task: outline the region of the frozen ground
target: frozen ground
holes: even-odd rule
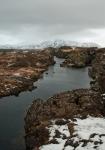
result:
[[[55,120],[52,121],[52,125],[48,128],[49,130],[50,136],[49,140],[49,144],[48,145],[44,145],[40,147],[40,150],[74,150],[105,150],[105,118],[97,118],[91,117],[89,116],[88,118],[84,119],[77,119],[73,122],[74,121],[69,120],[69,122],[64,125],[57,125],[55,124]],[[68,127],[68,126],[70,123],[74,123],[73,129],[74,129],[73,135],[70,135],[70,130]]]

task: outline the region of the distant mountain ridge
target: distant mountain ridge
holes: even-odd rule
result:
[[[53,41],[46,41],[42,42],[39,44],[27,44],[13,45],[7,45],[9,44],[5,45],[0,45],[0,49],[42,49],[50,47],[57,48],[61,47],[62,46],[80,47],[99,47],[101,46],[95,43],[83,43],[72,41],[58,40],[53,40],[55,41],[51,40]]]

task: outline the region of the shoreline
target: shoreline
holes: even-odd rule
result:
[[[70,91],[68,91],[68,95],[65,91],[51,97],[47,102],[43,103],[44,100],[38,100],[34,102],[33,103],[38,105],[37,109],[36,106],[32,104],[28,111],[26,116],[25,118],[26,142],[26,146],[28,150],[30,149],[31,150],[37,146],[42,149],[43,145],[46,144],[54,144],[58,142],[58,146],[59,145],[59,141],[55,141],[55,139],[54,138],[52,142],[48,140],[49,134],[51,129],[53,129],[49,127],[54,125],[50,123],[55,120],[58,122],[60,121],[61,123],[63,119],[67,121],[65,125],[69,124],[70,122],[67,123],[68,119],[72,119],[73,121],[76,117],[78,120],[78,118],[83,120],[88,119],[88,114],[94,118],[95,117],[99,117],[99,118],[104,116],[104,110],[103,108],[105,104],[101,95],[105,92],[102,90],[104,85],[104,78],[102,78],[103,82],[100,82],[101,77],[99,73],[101,68],[101,73],[102,71],[104,75],[104,65],[102,65],[104,60],[104,49],[99,56],[99,50],[95,50],[95,56],[91,63],[89,64],[85,63],[89,60],[90,56],[90,49],[86,49],[86,48],[78,50],[79,51],[70,48],[70,51],[67,46],[66,50],[63,46],[63,48],[57,49],[48,48],[40,52],[29,52],[21,53],[17,52],[12,55],[12,62],[15,62],[13,61],[14,55],[15,55],[18,61],[14,61],[16,62],[11,64],[14,66],[9,65],[9,69],[5,67],[7,62],[11,60],[10,54],[9,58],[5,61],[1,59],[2,64],[4,64],[4,69],[6,69],[6,72],[3,72],[3,67],[1,72],[1,76],[2,78],[2,73],[6,78],[0,82],[2,83],[2,81],[6,81],[6,84],[8,85],[7,83],[12,83],[10,87],[12,88],[17,82],[13,83],[10,81],[14,80],[19,81],[19,84],[18,83],[19,90],[21,86],[27,85],[26,88],[26,92],[29,87],[30,84],[30,90],[31,90],[33,83],[39,79],[41,74],[42,75],[47,70],[49,66],[54,65],[54,56],[57,56],[64,59],[64,62],[60,62],[61,64],[67,61],[67,65],[61,66],[63,65],[60,66],[62,71],[62,67],[66,68],[74,68],[79,70],[79,68],[84,68],[90,66],[91,68],[92,69],[89,73],[90,77],[93,74],[94,76],[98,74],[99,78],[94,77],[91,82],[90,85],[90,89],[81,89]],[[37,135],[37,140],[44,139],[40,141],[46,141],[47,142],[40,143],[39,141],[39,145],[38,146],[38,142],[35,141],[36,137],[36,133]],[[34,114],[40,114],[39,121],[36,121],[35,117],[36,115]],[[97,62],[98,60],[98,69],[94,69],[97,70],[94,73],[92,68],[97,68]],[[42,111],[41,115],[40,112],[36,113],[39,109],[39,107]],[[74,64],[74,66],[71,65],[71,59]],[[6,79],[12,79],[7,82]],[[49,128],[49,131],[44,129]],[[94,54],[92,48],[92,55]],[[86,51],[85,56],[84,53],[85,49]],[[78,115],[80,111],[80,115],[78,117],[77,113]],[[44,138],[44,136],[46,135],[48,137]],[[50,115],[52,115],[48,118],[45,118],[49,116]],[[81,61],[83,65],[81,67]],[[56,112],[60,112],[57,115]],[[95,113],[94,111],[93,107],[94,109],[95,107]],[[44,132],[45,135],[41,133]],[[100,58],[100,56],[103,56],[103,57]],[[20,81],[24,81],[25,82],[20,82]],[[62,127],[62,124],[59,126]],[[4,56],[7,54],[3,54]],[[101,65],[102,67],[100,67],[100,63]],[[17,92],[16,87],[15,90]],[[89,56],[88,54],[89,51]],[[79,67],[78,65],[79,62]],[[96,83],[98,84],[93,84]],[[22,91],[21,89],[20,92]],[[45,120],[42,119],[44,118]],[[36,142],[37,144],[34,143]]]
[[[55,64],[54,59],[54,58],[50,53],[50,52],[43,51],[39,52],[33,51],[35,52],[28,52],[30,51],[23,53],[18,52],[14,53],[15,52],[6,52],[2,54],[2,52],[0,53],[1,61],[0,65],[1,69],[0,68],[1,73],[0,74],[0,89],[1,87],[0,94],[0,98],[13,95],[17,96],[23,91],[30,91],[34,89],[35,88],[34,83],[35,82],[39,79],[40,79],[43,74],[48,68],[50,66]],[[46,58],[46,61],[43,60]]]
[[[59,127],[62,127],[63,123],[63,120],[67,120],[65,124],[70,126],[70,131],[73,135],[72,131],[75,125],[69,125],[68,119],[74,120],[76,118],[84,120],[89,118],[87,117],[90,116],[94,118],[104,118],[105,116],[105,103],[104,99],[102,96],[103,92],[104,94],[104,89],[102,92],[103,85],[98,84],[99,89],[98,87],[97,89],[95,84],[94,86],[95,88],[91,86],[94,80],[94,77],[90,83],[90,89],[79,89],[62,93],[57,94],[50,98],[46,101],[38,99],[38,100],[33,101],[33,103],[29,109],[25,118],[25,130],[26,134],[25,138],[26,142],[26,149],[30,150],[39,148],[37,149],[43,150],[44,146],[46,150],[47,146],[51,148],[50,145],[54,145],[55,144],[56,146],[60,144],[59,140],[56,139],[59,138],[55,135],[53,139],[51,141],[50,139],[51,130],[50,127],[57,125],[52,123],[55,120],[59,122],[61,119],[61,123]],[[103,61],[104,61],[104,57],[101,57],[102,61],[99,61],[100,60],[100,56],[104,55],[104,50],[102,50],[100,55],[99,56],[100,50],[99,52],[95,54],[94,61],[91,62],[91,67],[92,69],[95,63],[93,62],[99,62],[99,66],[101,66]],[[73,144],[71,145],[71,142],[73,143],[73,141],[72,141],[66,144],[65,142],[66,146],[68,145],[73,147],[73,148],[80,147],[81,141],[78,141],[77,146],[75,147],[75,143],[73,146]],[[85,139],[83,139],[84,141],[83,143],[86,147],[90,141]],[[72,67],[79,68],[84,67],[84,65],[78,67],[78,64]],[[99,83],[99,79],[98,81],[96,77],[96,82]],[[76,60],[76,56],[72,59]],[[72,138],[70,137],[69,137],[69,141]],[[68,137],[65,137],[67,141]],[[94,143],[93,141],[93,146],[95,147]],[[58,134],[62,134],[63,130],[62,132]],[[65,59],[64,63],[67,60]],[[75,93],[74,95],[73,97],[73,93]],[[98,136],[101,136],[102,132],[101,134]],[[85,145],[85,141],[87,144]],[[72,62],[67,61],[70,63]],[[94,134],[97,134],[97,130],[96,133]],[[81,59],[81,54],[80,57]],[[101,80],[101,75],[100,78]],[[101,145],[100,143],[99,146]],[[56,134],[56,130],[55,133]]]

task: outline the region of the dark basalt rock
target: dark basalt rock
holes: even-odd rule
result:
[[[47,144],[48,143],[49,133],[48,129],[46,129],[44,125],[39,125],[41,126],[36,126],[38,127],[34,128],[34,132],[29,133],[27,134],[25,140],[26,138],[26,146],[27,150],[33,149],[35,147],[36,148],[40,146],[40,145]]]
[[[74,147],[75,148],[79,146],[79,142],[74,142],[74,141],[70,139],[69,138],[66,142],[64,147],[69,146],[67,145]]]
[[[56,139],[52,139],[48,144],[51,144],[49,143],[54,144],[59,144],[57,140]]]
[[[61,119],[59,119],[55,121],[55,124],[58,125],[64,125],[68,123],[69,121]]]
[[[89,69],[89,76],[93,78],[93,82],[91,82],[91,89],[95,90],[99,90],[101,93],[105,93],[105,49],[99,49],[97,52],[96,57],[92,63],[92,67],[90,68]]]

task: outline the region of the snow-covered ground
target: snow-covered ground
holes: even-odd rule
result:
[[[53,141],[52,140],[56,141],[54,145],[53,143],[55,142],[49,142],[49,144],[48,145],[44,145],[40,147],[40,150],[74,150],[105,150],[105,118],[99,118],[91,117],[89,116],[88,118],[84,119],[77,119],[73,122],[70,119],[68,124],[63,125],[57,125],[55,124],[55,120],[52,121],[52,125],[48,128],[50,133],[50,136],[49,141]],[[69,123],[75,123],[74,124],[74,132],[72,136],[70,136],[70,132],[68,126]],[[59,136],[56,135],[56,130],[59,134]],[[65,137],[67,138],[64,138]]]

